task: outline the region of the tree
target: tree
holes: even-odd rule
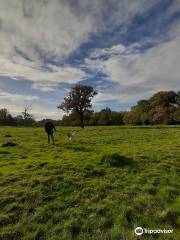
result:
[[[24,123],[23,116],[21,115],[17,115],[15,118],[17,125],[22,126],[20,125],[24,125]]]
[[[9,114],[7,109],[6,108],[2,108],[1,110],[0,108],[0,121],[1,123],[5,123],[8,117],[8,113]]]
[[[101,125],[110,125],[111,123],[111,118],[112,120],[111,115],[112,113],[110,108],[104,108],[106,109],[102,109],[99,114],[100,114],[100,116],[98,124]]]
[[[176,103],[177,107],[180,107],[180,90],[178,93],[177,91],[176,98]]]
[[[95,125],[95,126],[99,124],[100,113],[98,112],[94,112],[91,116],[90,120],[89,121],[89,125]]]
[[[172,112],[172,117],[174,121],[175,124],[180,124],[180,107],[178,107],[174,112],[173,114]]]
[[[74,113],[78,114],[80,122],[80,125],[83,129],[84,125],[84,116],[85,116],[87,112],[91,111],[92,106],[91,102],[93,97],[97,94],[91,86],[81,85],[76,85],[75,87],[71,88],[71,89],[68,96],[64,98],[64,101],[58,107],[58,109],[62,109],[62,110],[67,112],[68,113],[69,111]]]
[[[150,102],[147,100],[142,99],[144,100],[140,100],[136,103],[138,104],[134,106],[130,109],[135,113],[133,114],[137,113],[136,116],[138,115],[140,117],[141,121],[140,120],[141,124],[145,125],[149,123],[148,117],[148,113],[150,109]]]
[[[134,124],[141,124],[145,125],[150,124],[176,124],[178,121],[178,116],[179,114],[177,110],[180,106],[180,92],[168,91],[162,91],[155,93],[150,99],[146,100],[139,100],[136,105],[131,108],[131,111],[126,114],[125,115],[124,119],[125,123]]]
[[[29,106],[26,106],[24,109],[23,113],[22,111],[22,118],[25,126],[26,125],[31,125],[36,121],[32,118],[34,117],[29,113],[31,111],[31,107]]]
[[[22,115],[23,119],[27,121],[27,120],[32,118],[32,115],[28,112],[32,109],[28,106],[27,105],[24,109],[24,112],[23,110]]]
[[[142,120],[141,113],[143,113],[139,110],[135,110],[137,111],[133,111],[127,112],[124,114],[123,121],[125,124],[134,125],[140,125],[142,124]]]
[[[123,118],[124,114],[125,113],[121,112],[112,111],[111,114],[111,125],[121,125],[125,124],[123,122]]]
[[[0,124],[3,125],[16,125],[16,121],[15,120],[12,116],[8,111],[6,108],[2,108],[1,110],[0,108]]]
[[[144,113],[147,113],[150,109],[150,104],[148,100],[146,100],[142,99],[144,100],[140,100],[136,103],[138,104],[134,106],[130,109],[133,110],[139,110]]]
[[[161,91],[157,93],[152,96],[149,101],[150,101],[150,103],[152,107],[152,108],[158,106],[167,107],[174,106],[176,105],[178,100],[177,95],[177,93],[173,91]]]

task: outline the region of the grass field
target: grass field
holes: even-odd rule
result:
[[[122,240],[145,239],[180,239],[178,232],[180,225],[179,212],[180,214],[179,179],[180,169],[179,165],[180,155],[180,128],[176,127],[89,127],[83,129],[72,127],[59,127],[55,137],[56,141],[56,146],[47,144],[46,136],[42,128],[22,128],[0,127],[0,239],[7,240],[16,239],[31,240],[29,239],[68,240],[74,239],[81,240]],[[174,234],[145,234],[138,238],[134,235],[134,229],[137,225],[149,229],[174,229]],[[123,164],[119,166],[109,164],[105,155],[109,154],[109,158],[113,161],[113,153],[118,153]],[[72,130],[77,132],[75,139],[70,143],[64,133]],[[19,145],[4,147],[1,145],[10,141]],[[11,137],[5,137],[8,133]]]

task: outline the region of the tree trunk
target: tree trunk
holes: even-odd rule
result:
[[[84,128],[84,114],[82,113],[80,113],[80,124],[81,128]]]

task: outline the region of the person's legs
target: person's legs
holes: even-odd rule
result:
[[[55,144],[54,141],[54,137],[52,132],[51,134],[51,139],[52,137],[53,146]]]
[[[48,145],[50,142],[50,134],[48,132],[47,136],[48,134]]]

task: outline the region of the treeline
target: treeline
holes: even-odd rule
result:
[[[87,125],[94,125],[92,126],[101,125],[122,125],[124,124],[123,119],[125,112],[121,112],[113,111],[112,112],[110,108],[107,108],[103,109],[99,112],[86,112],[84,116],[84,124]],[[71,125],[78,126],[79,124],[79,119],[76,113],[72,113],[68,115],[64,115],[61,121],[61,125]]]
[[[51,121],[56,125],[60,125],[61,121],[61,120],[44,119],[39,121],[36,121],[33,116],[29,113],[27,108],[26,107],[23,113],[14,117],[12,116],[6,108],[2,108],[1,110],[0,108],[0,125],[9,126],[32,126],[37,127],[44,126],[45,122],[50,121]]]
[[[180,92],[168,91],[162,91],[155,94],[147,100],[142,100],[138,101],[136,105],[132,107],[130,111],[122,112],[113,111],[109,108],[104,109],[99,112],[87,112],[85,115],[85,125],[128,125],[126,124],[133,125],[145,125],[164,124],[169,125],[180,124]],[[79,125],[78,117],[75,113],[71,113],[71,114],[63,116],[61,123],[61,125]]]
[[[150,125],[159,124],[168,124],[166,125],[180,124],[180,92],[168,91],[162,91],[155,94],[150,98],[147,100],[142,100],[138,101],[136,105],[131,108],[131,111],[127,112],[124,117],[123,120],[125,124],[142,125],[147,125],[152,124]]]
[[[171,125],[180,124],[180,92],[168,91],[162,91],[155,94],[150,98],[146,100],[142,100],[138,101],[136,105],[132,107],[130,111],[124,111],[126,112],[118,111],[113,111],[109,108],[105,108],[98,112],[86,111],[84,114],[84,124],[89,126],[104,125],[128,125],[126,124],[135,125],[147,125],[162,124]],[[30,113],[28,108],[26,107],[23,112],[19,115],[14,117],[10,114],[8,110],[4,108],[0,110],[0,125],[23,126],[43,126],[46,121],[49,120],[53,121],[55,125],[59,125],[70,126],[68,125],[76,126],[80,126],[80,121],[77,113],[72,112],[71,114],[63,116],[62,120],[58,120],[44,119],[37,122]]]
[[[36,122],[32,115],[28,112],[28,108],[25,107],[24,111],[20,114],[16,116],[15,117],[10,114],[9,111],[5,108],[0,109],[0,125],[18,126],[31,126],[36,123]]]

